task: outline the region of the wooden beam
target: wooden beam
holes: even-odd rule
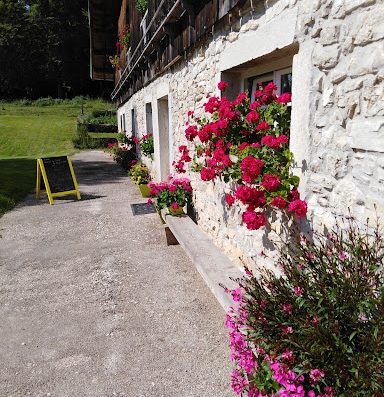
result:
[[[181,3],[183,7],[186,11],[189,17],[189,22],[190,26],[195,27],[195,23],[196,15],[194,9],[193,4],[191,0],[181,0]]]

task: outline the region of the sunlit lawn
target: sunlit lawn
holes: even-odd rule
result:
[[[69,103],[41,107],[37,106],[25,106],[15,103],[0,102],[0,215],[11,208],[33,190],[35,183],[36,159],[42,157],[69,155],[75,154],[76,150],[73,146],[72,139],[76,132],[76,119],[81,111],[81,104],[69,101]],[[101,110],[111,107],[110,105],[100,100],[87,100],[84,104],[84,111]]]

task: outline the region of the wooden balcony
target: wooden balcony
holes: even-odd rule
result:
[[[119,21],[119,30],[122,26],[122,14],[128,9],[129,18],[126,22],[131,28],[131,46],[126,56],[122,57],[122,68],[116,76],[116,85],[111,98],[118,103],[124,102],[137,91],[149,83],[180,59],[183,54],[206,35],[211,32],[214,25],[235,9],[243,6],[246,0],[149,0],[147,13],[143,16],[136,10],[135,0],[123,0],[122,9]]]

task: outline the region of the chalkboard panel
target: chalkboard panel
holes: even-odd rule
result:
[[[42,159],[50,188],[51,193],[55,193],[69,191],[76,189],[74,183],[69,165],[68,160],[66,156],[57,157],[45,158]],[[41,188],[45,190],[43,178],[41,178]]]

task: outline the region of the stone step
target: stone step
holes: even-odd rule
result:
[[[226,312],[230,306],[234,306],[230,295],[225,292],[221,284],[230,289],[236,288],[237,284],[229,278],[237,279],[243,276],[244,272],[238,267],[216,246],[208,235],[196,224],[187,216],[178,217],[165,214],[164,218],[167,225],[173,234],[192,261],[208,286]]]

